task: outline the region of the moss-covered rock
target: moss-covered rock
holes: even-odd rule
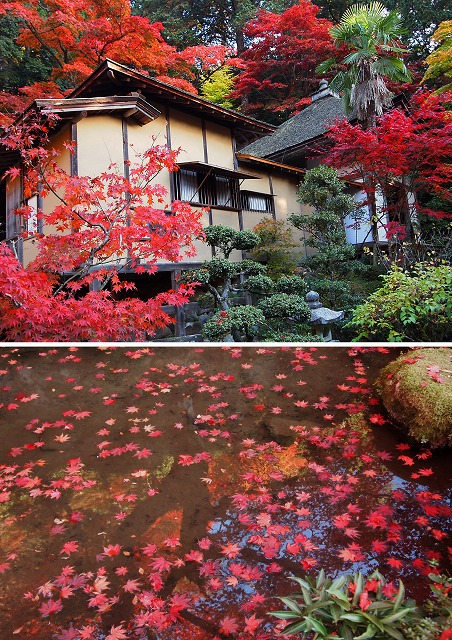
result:
[[[428,443],[433,447],[452,445],[452,350],[448,348],[420,348],[404,354],[382,369],[376,383],[376,387],[389,414],[406,428],[408,434],[421,443]]]

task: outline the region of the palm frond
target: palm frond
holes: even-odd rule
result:
[[[391,34],[397,35],[406,33],[406,29],[403,26],[403,20],[401,15],[395,10],[389,12],[389,14],[382,19],[380,23],[380,29],[382,33]]]
[[[343,62],[345,64],[351,64],[349,65],[357,64],[363,61],[363,60],[367,60],[371,59],[375,57],[376,51],[373,47],[372,49],[361,49],[357,51],[351,53],[344,57]]]
[[[390,44],[380,44],[379,47],[384,51],[386,51],[392,53],[398,53],[403,54],[407,53],[408,50],[406,48],[402,47],[395,46]]]
[[[329,87],[333,92],[338,93],[342,93],[343,91],[350,90],[356,81],[356,77],[354,73],[349,72],[339,71],[329,83]]]
[[[387,16],[387,10],[383,4],[379,2],[372,2],[369,4],[357,4],[353,5],[347,9],[341,19],[340,24],[352,24],[359,22],[368,26],[375,23]]]
[[[401,81],[407,81],[411,79],[411,73],[400,58],[394,57],[385,57],[377,60],[372,63],[372,69],[375,75],[384,75],[392,80]]]
[[[339,24],[330,29],[330,33],[337,43],[346,43],[350,51],[341,62],[349,69],[339,74],[331,81],[330,86],[333,91],[342,92],[344,101],[348,111],[352,105],[359,120],[366,121],[370,115],[381,115],[385,107],[390,104],[392,95],[385,85],[384,76],[392,80],[407,81],[410,75],[404,63],[397,55],[404,53],[398,42],[402,32],[402,19],[397,11],[388,11],[381,2],[371,2],[367,4],[355,4],[347,9]]]
[[[335,66],[338,64],[336,59],[332,58],[329,58],[321,63],[316,67],[315,72],[317,75],[321,75],[329,71]]]

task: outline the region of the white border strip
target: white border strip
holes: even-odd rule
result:
[[[124,347],[131,348],[225,348],[278,348],[332,348],[336,347],[361,349],[369,347],[388,348],[394,347],[407,348],[452,347],[452,343],[432,342],[417,343],[409,342],[172,342],[153,342],[0,342],[0,348],[19,348],[28,347],[32,348],[61,347],[70,347],[85,348],[89,347],[114,348]]]

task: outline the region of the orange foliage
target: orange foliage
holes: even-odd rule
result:
[[[13,95],[5,92],[0,94],[0,109],[4,123],[36,97],[61,97],[69,92],[82,81],[106,58],[155,75],[165,82],[192,93],[197,93],[192,81],[199,79],[201,73],[222,65],[231,53],[223,46],[202,47],[191,47],[181,53],[167,43],[162,36],[163,26],[160,22],[150,23],[147,18],[132,15],[129,0],[115,0],[106,3],[95,0],[31,0],[25,4],[20,1],[3,2],[0,6],[0,15],[15,16],[21,25],[17,44],[45,54],[51,60],[53,67],[47,82],[37,82],[21,89],[19,95]]]

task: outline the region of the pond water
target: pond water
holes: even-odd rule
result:
[[[261,348],[111,348],[107,347],[11,348],[0,349],[0,638],[77,640],[170,639],[210,640],[228,638],[267,640],[280,637],[278,622],[265,613],[281,606],[277,598],[294,590],[289,575],[315,574],[323,567],[330,576],[360,570],[368,574],[378,566],[388,580],[403,579],[409,596],[422,600],[428,595],[429,560],[437,560],[441,571],[451,567],[447,552],[451,518],[450,451],[435,452],[411,446],[389,420],[373,391],[373,382],[380,369],[404,351],[398,348],[293,347]]]

